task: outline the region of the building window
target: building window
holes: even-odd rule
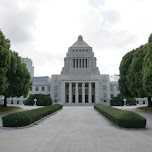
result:
[[[78,69],[78,59],[76,59],[76,66]]]
[[[91,89],[94,90],[95,88],[95,83],[92,83],[91,85]]]
[[[78,51],[81,52],[81,50]]]
[[[57,90],[58,89],[57,86],[54,86],[54,90]]]
[[[113,96],[115,95],[111,94],[111,98],[115,97]]]
[[[110,90],[113,91],[113,86],[110,86]]]
[[[103,85],[103,90],[106,90],[106,85]]]
[[[35,90],[38,91],[38,87],[37,86]]]
[[[88,89],[88,84],[85,84],[85,89]]]
[[[50,85],[49,87],[48,85],[47,91],[50,91],[51,89]]]
[[[46,88],[42,87],[42,91],[45,91],[45,89]]]
[[[103,83],[106,83],[106,79],[103,79]]]
[[[73,51],[74,53],[74,50]]]
[[[86,69],[88,67],[87,63],[87,59],[85,59],[86,63]]]
[[[47,95],[50,97],[50,94]]]
[[[105,92],[104,94],[104,98],[107,98],[107,94]]]
[[[59,82],[57,81],[59,80],[55,79],[55,83]]]
[[[79,68],[81,68],[81,59],[79,59]]]
[[[32,91],[32,87],[31,86],[30,91]]]
[[[57,98],[57,93],[54,93],[54,98]]]
[[[86,49],[86,52],[88,52],[88,49]]]
[[[82,59],[82,66],[84,69],[84,59]]]

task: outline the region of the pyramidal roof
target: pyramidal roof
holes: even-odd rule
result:
[[[91,47],[82,39],[84,38],[80,35],[79,34],[78,39],[71,47],[74,48],[78,48],[76,47],[80,48],[87,47]]]

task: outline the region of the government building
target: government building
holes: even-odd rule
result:
[[[117,78],[115,74],[112,78],[107,74],[101,74],[96,64],[97,59],[94,55],[93,48],[91,47],[84,41],[82,36],[80,35],[77,40],[72,46],[68,48],[68,53],[67,51],[66,56],[64,59],[64,65],[62,69],[61,74],[57,75],[52,75],[51,78],[48,76],[38,77],[34,77],[34,68],[31,60],[27,58],[23,58],[22,61],[26,64],[29,71],[31,75],[32,83],[32,87],[29,92],[28,96],[34,94],[44,94],[48,95],[52,98],[53,102],[57,102],[57,103],[74,105],[78,104],[80,105],[98,103],[103,103],[109,105],[111,97],[116,97],[119,93],[118,80],[118,76]],[[22,104],[25,98],[21,97],[22,98],[10,98],[7,103],[16,104]]]

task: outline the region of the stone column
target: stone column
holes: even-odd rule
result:
[[[61,103],[64,104],[65,102],[65,82],[61,82]]]
[[[69,103],[72,103],[72,84],[73,83],[69,82]]]
[[[100,95],[99,82],[95,82],[95,101],[96,103],[100,102]]]
[[[92,93],[91,82],[89,82],[89,103],[92,103]]]
[[[85,103],[85,84],[86,83],[82,82],[82,103]]]
[[[78,82],[76,82],[75,89],[76,93],[75,91],[75,100],[77,104],[78,102]]]

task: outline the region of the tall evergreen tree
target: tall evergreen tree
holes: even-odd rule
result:
[[[148,43],[146,54],[144,59],[143,68],[143,79],[142,77],[143,87],[144,89],[148,98],[148,106],[152,106],[152,100],[151,102],[152,92],[152,33],[149,38]]]
[[[10,62],[10,50],[9,52],[10,45],[10,41],[8,39],[7,40],[3,34],[3,33],[0,29],[0,95],[2,95],[2,94],[7,87],[8,86],[6,74],[8,70]]]
[[[6,75],[7,75],[8,80],[8,84],[9,84],[6,90],[5,90],[3,94],[4,96],[4,106],[7,106],[7,98],[10,97],[19,97],[23,95],[25,97],[26,97],[31,86],[30,75],[27,69],[25,64],[21,62],[21,60],[17,53],[16,52],[12,52],[11,55],[11,61],[10,65],[11,65]]]
[[[148,43],[126,54],[123,58],[120,65],[120,78],[119,82],[120,92],[126,97],[147,97],[148,99],[148,106],[152,106],[152,100],[151,102],[152,92],[152,33],[149,38]]]
[[[126,97],[132,97],[132,95],[127,86],[127,75],[129,71],[130,66],[133,58],[133,53],[134,55],[135,50],[128,52],[122,59],[122,60],[120,64],[119,70],[120,72],[119,87],[121,94]]]
[[[142,45],[141,47],[137,48],[133,55],[133,58],[131,63],[130,66],[128,73],[126,77],[127,77],[127,88],[128,88],[130,92],[133,97],[145,97],[146,95],[144,89],[143,91],[142,76],[142,71],[143,61],[146,51],[147,45]]]

